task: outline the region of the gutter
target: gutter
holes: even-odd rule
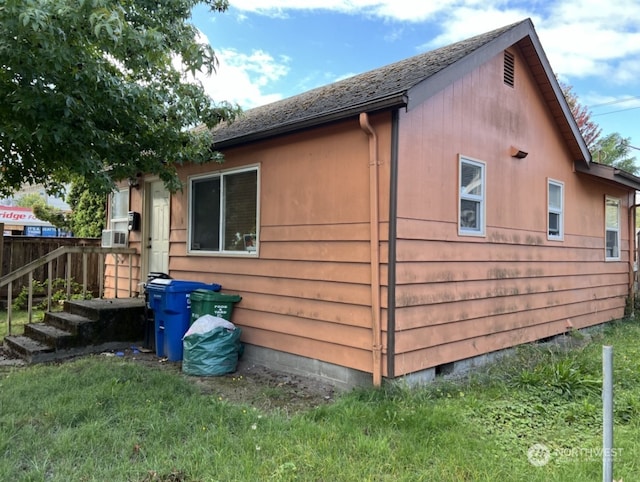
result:
[[[372,365],[373,385],[377,387],[381,386],[382,378],[381,307],[380,298],[380,267],[379,216],[379,199],[378,176],[379,165],[378,152],[378,140],[377,135],[370,123],[368,113],[364,112],[359,115],[360,126],[369,139],[369,155],[370,229],[371,303],[372,317]]]
[[[615,176],[619,176],[623,178],[637,183],[640,179],[636,176],[635,175],[628,172],[620,169],[614,168],[614,174]]]
[[[369,102],[332,111],[319,116],[312,114],[305,118],[297,118],[288,122],[281,123],[271,128],[263,129],[261,124],[258,129],[243,135],[226,137],[217,141],[215,128],[212,132],[214,139],[213,149],[221,149],[269,138],[340,120],[360,114],[365,108],[369,112],[406,106],[409,101],[405,92],[401,92],[381,98]],[[242,118],[235,121],[237,123],[242,122]],[[234,124],[231,124],[232,129]]]

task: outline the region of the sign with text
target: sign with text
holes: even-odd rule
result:
[[[49,223],[41,220],[35,216],[30,208],[7,206],[0,206],[0,223],[4,223],[6,228],[8,228],[13,225],[30,226],[53,226]]]

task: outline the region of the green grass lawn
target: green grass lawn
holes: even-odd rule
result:
[[[0,480],[23,481],[294,481],[539,481],[578,482],[602,480],[601,435],[601,355],[603,343],[614,346],[615,408],[615,430],[614,479],[628,481],[640,480],[640,322],[615,322],[579,348],[565,354],[541,345],[524,347],[498,364],[461,381],[444,381],[422,388],[407,389],[398,386],[354,391],[341,396],[333,403],[291,415],[280,411],[264,412],[201,393],[186,377],[121,359],[95,356],[62,364],[5,369],[0,375]],[[541,450],[527,454],[536,443]]]

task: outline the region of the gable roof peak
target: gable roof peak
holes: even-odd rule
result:
[[[575,161],[588,166],[590,155],[540,43],[531,20],[527,18],[518,22],[481,34],[316,88],[282,100],[248,110],[233,122],[220,125],[213,129],[214,147],[219,149],[275,136],[358,115],[362,112],[372,112],[384,109],[410,108],[419,104],[454,81],[513,45],[519,45],[529,66],[540,74],[536,77],[540,83],[561,132],[565,138]]]
[[[533,28],[529,18],[521,21],[432,50],[322,86],[313,89],[294,96],[248,110],[232,123],[224,123],[213,130],[215,144],[218,148],[267,137],[358,114],[363,111],[371,111],[386,108],[407,106],[407,93],[413,87],[515,28],[522,27],[528,30]]]

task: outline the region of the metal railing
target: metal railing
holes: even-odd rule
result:
[[[71,263],[73,254],[82,254],[82,271],[83,275],[82,286],[82,294],[85,298],[87,294],[87,267],[89,254],[98,254],[98,281],[99,285],[98,294],[101,299],[104,295],[104,271],[106,255],[114,255],[114,297],[118,298],[119,288],[118,284],[119,274],[120,256],[128,256],[128,280],[127,297],[132,297],[133,275],[132,259],[136,252],[135,248],[107,248],[91,246],[63,246],[32,262],[0,278],[0,289],[7,285],[7,334],[12,335],[12,283],[28,274],[28,322],[32,323],[33,309],[33,272],[43,266],[48,265],[47,292],[47,310],[51,311],[52,293],[52,282],[53,262],[63,256],[67,255],[65,282],[66,280],[67,299],[71,299]]]

